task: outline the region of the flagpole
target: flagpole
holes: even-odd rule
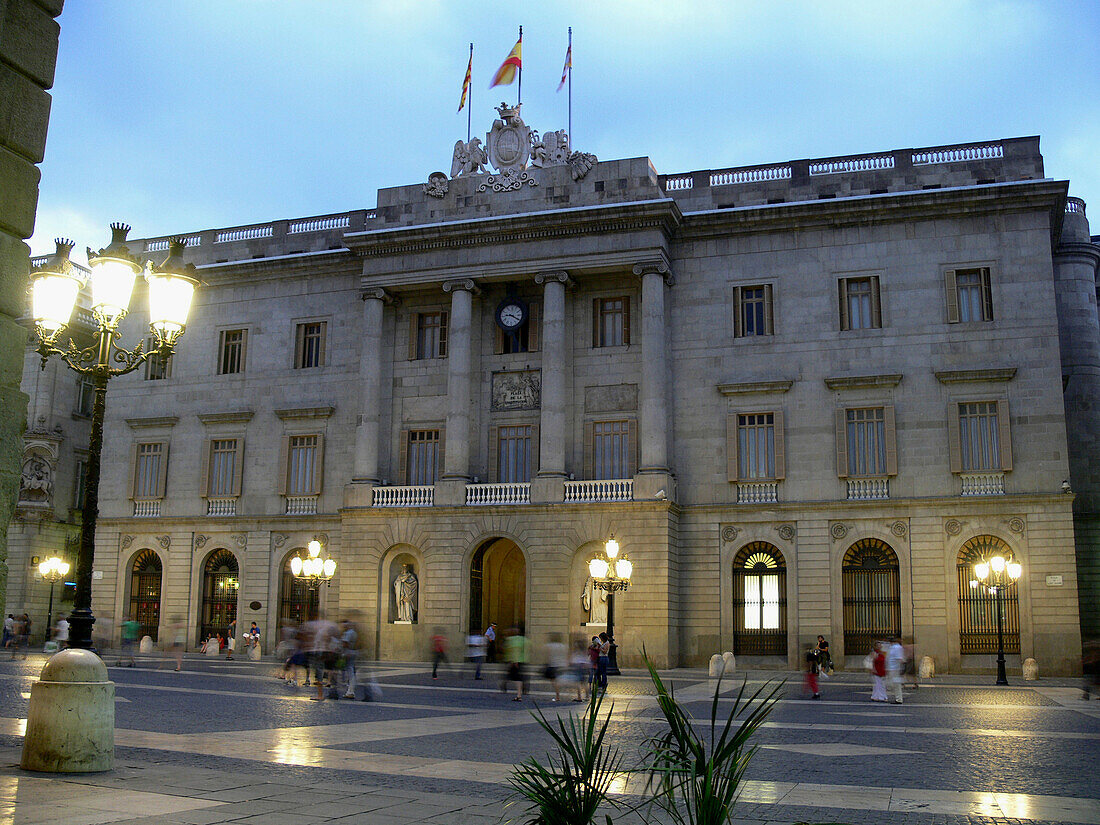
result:
[[[572,36],[571,25],[568,29],[568,55],[569,59],[568,74],[568,133],[570,144],[572,144],[573,137],[572,122],[572,64],[571,66],[572,58],[571,52]]]
[[[518,95],[517,108],[521,106],[522,102],[522,59],[518,71]],[[519,26],[519,42],[522,42],[522,26]]]
[[[471,139],[471,128],[472,106],[472,81],[469,90],[468,115],[468,130],[467,143],[469,143]],[[469,65],[472,71],[473,42],[470,42],[470,59]]]

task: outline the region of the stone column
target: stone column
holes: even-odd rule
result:
[[[566,366],[566,326],[565,289],[574,284],[565,271],[538,273],[535,277],[536,283],[544,286],[544,297],[542,311],[541,410],[539,436],[539,477],[565,478]]]
[[[470,476],[471,399],[473,376],[472,339],[472,297],[480,292],[473,279],[455,279],[444,282],[443,290],[451,295],[451,307],[448,324],[448,381],[447,385],[448,399],[445,441],[445,457],[443,480],[465,484]]]
[[[384,305],[396,300],[383,289],[375,287],[362,290],[361,295],[363,307],[359,377],[360,389],[359,413],[357,426],[352,484],[376,485],[380,482],[379,467],[380,425],[381,413],[382,334]]]
[[[640,425],[639,429],[640,451],[639,474],[668,474],[667,443],[667,367],[666,346],[665,287],[673,282],[666,263],[656,262],[634,265],[633,272],[642,277],[642,383],[640,390]]]

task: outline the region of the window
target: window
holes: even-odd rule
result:
[[[405,433],[405,450],[402,457],[404,465],[403,475],[407,485],[418,486],[430,486],[435,484],[438,472],[440,452],[440,432],[437,428],[429,430],[410,430]]]
[[[779,549],[765,542],[752,542],[739,551],[733,562],[734,624],[734,653],[738,655],[787,655],[785,562]]]
[[[211,498],[234,498],[239,496],[241,491],[241,480],[243,439],[233,438],[212,439],[208,442],[207,451],[203,463],[202,495]]]
[[[78,381],[77,386],[77,401],[75,410],[77,414],[90,417],[93,411],[95,391],[94,382],[90,379],[81,377]]]
[[[778,480],[784,478],[783,413],[778,411],[768,412],[731,414],[727,420],[727,449],[728,477],[729,481]]]
[[[951,454],[951,472],[958,473],[1004,472],[1012,469],[1012,456],[1008,404],[1005,399],[997,400],[963,402],[952,405],[949,418],[949,435]]]
[[[243,329],[221,330],[220,336],[218,374],[236,374],[244,371],[247,330]]]
[[[145,380],[161,380],[171,377],[172,355],[165,356],[155,351],[157,349],[155,339],[151,336],[146,338],[145,345],[146,351],[151,353],[145,362]]]
[[[304,369],[324,366],[325,360],[326,322],[309,322],[297,324],[296,333],[294,368],[299,369]]]
[[[532,425],[519,425],[517,426],[502,426],[490,428],[496,432],[491,434],[491,440],[495,434],[496,459],[494,476],[498,483],[529,483],[532,475]]]
[[[163,442],[137,443],[134,448],[134,462],[132,499],[159,499],[164,497],[167,444]]]
[[[87,462],[87,457],[77,457],[75,464],[74,493],[74,509],[81,510],[84,505],[86,489],[85,489]]]
[[[735,307],[734,328],[735,337],[754,337],[774,334],[773,319],[772,285],[767,284],[752,286],[734,287],[734,303]]]
[[[411,317],[412,327],[410,338],[410,360],[420,360],[442,358],[447,356],[447,331],[448,313],[442,310],[413,313]]]
[[[863,655],[871,651],[875,641],[901,636],[899,563],[894,550],[879,539],[869,538],[858,541],[847,550],[842,563],[842,582],[844,621],[844,654],[849,655]]]
[[[840,330],[852,330],[881,328],[881,308],[878,276],[840,278],[839,283],[840,311]]]
[[[323,470],[323,436],[318,434],[285,436],[283,442],[283,474],[280,494],[287,496],[312,496],[320,493]]]
[[[991,535],[981,535],[970,539],[960,549],[957,564],[960,618],[960,653],[965,654],[985,654],[996,653],[998,649],[998,595],[980,584],[976,579],[974,564],[998,554],[1007,559],[1013,558],[1012,550],[1000,539]],[[1005,653],[1020,653],[1019,611],[1017,582],[1013,582],[1002,588],[1000,595],[1000,615]]]
[[[593,299],[593,348],[624,346],[630,344],[630,301],[628,296]]]
[[[947,301],[947,323],[959,323],[993,321],[993,315],[990,278],[990,269],[985,267],[967,269],[949,270],[945,271],[945,286]]]
[[[880,477],[897,475],[894,412],[892,405],[884,407],[848,409],[837,411],[838,476],[843,477]]]
[[[589,422],[590,436],[586,440],[590,454],[586,463],[586,478],[594,480],[632,478],[636,471],[637,438],[636,423],[631,420]]]

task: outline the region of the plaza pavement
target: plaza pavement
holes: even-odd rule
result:
[[[382,702],[309,701],[312,692],[274,679],[275,664],[187,658],[182,674],[155,658],[140,659],[137,668],[109,668],[116,685],[116,771],[102,774],[70,775],[32,774],[18,768],[29,691],[46,658],[33,655],[27,662],[0,659],[0,825],[84,825],[118,823],[313,825],[322,822],[368,825],[523,822],[521,807],[508,804],[507,778],[514,762],[545,753],[551,741],[529,715],[535,701],[546,713],[580,712],[574,703],[553,704],[546,682],[534,681],[535,695],[517,704],[499,692],[491,676],[479,683],[457,668],[433,682],[426,664],[376,666],[383,693]],[[735,821],[742,823],[883,823],[887,825],[956,825],[980,823],[1100,823],[1100,702],[1081,702],[1076,681],[1051,679],[996,689],[990,677],[941,677],[908,694],[903,706],[870,704],[868,680],[861,674],[840,674],[823,684],[819,702],[802,696],[797,674],[751,673],[750,688],[776,676],[788,678],[784,699],[761,732]],[[622,745],[630,763],[645,737],[661,730],[651,685],[639,671],[611,680],[612,738]],[[696,718],[708,718],[714,683],[699,671],[679,670],[666,674]],[[639,782],[626,776],[615,788],[624,804],[639,803]],[[720,706],[728,712],[741,679],[725,681]],[[616,824],[641,821],[637,814],[613,816]]]

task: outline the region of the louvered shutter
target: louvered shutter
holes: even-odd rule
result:
[[[590,421],[585,421],[583,431],[583,478],[591,481],[594,477],[594,422]]]
[[[780,409],[773,412],[774,434],[774,446],[775,478],[777,481],[785,478],[785,455],[784,426],[784,414]]]
[[[235,442],[234,467],[234,475],[232,485],[232,496],[239,497],[242,491],[243,475],[243,462],[244,438],[237,438]]]
[[[726,417],[726,457],[727,481],[736,483],[739,479],[738,426],[738,413],[729,413]]]
[[[209,494],[209,476],[210,462],[212,447],[212,439],[206,439],[203,443],[200,464],[200,496],[206,498]]]
[[[630,309],[631,301],[629,296],[622,296],[623,314],[623,345],[629,346],[631,342],[631,338]]]
[[[287,494],[287,484],[289,469],[288,464],[290,435],[284,435],[281,440],[279,458],[277,472],[277,486],[278,494],[284,496]]]
[[[880,280],[878,276],[872,276],[870,279],[872,312],[872,324],[874,328],[882,328],[882,322],[880,284]]]
[[[949,447],[949,465],[950,472],[956,474],[962,472],[961,432],[959,414],[959,403],[951,402],[948,407],[948,414],[947,418]]]
[[[956,272],[953,270],[948,270],[944,272],[945,284],[945,291],[947,310],[947,323],[958,323],[960,319],[957,286]]]
[[[843,409],[836,410],[835,426],[837,465],[837,475],[841,478],[848,478],[847,425],[847,411]]]
[[[1000,458],[1000,470],[1010,472],[1013,468],[1013,459],[1011,441],[1011,426],[1008,401],[1000,398],[997,402],[997,409]]]
[[[627,478],[633,478],[638,472],[639,453],[638,432],[638,423],[636,419],[630,419],[627,423],[627,446],[628,450],[627,473]]]
[[[848,279],[844,278],[838,279],[839,308],[840,330],[845,331],[850,328],[849,321],[847,295],[847,283]]]
[[[528,351],[533,352],[539,351],[540,337],[539,319],[540,315],[538,302],[529,304],[528,331]]]
[[[490,426],[488,429],[488,457],[489,479],[490,483],[500,483],[499,453],[500,449],[499,440],[499,426]]]
[[[893,405],[884,406],[885,436],[886,474],[890,476],[896,476],[898,471],[895,409]]]

